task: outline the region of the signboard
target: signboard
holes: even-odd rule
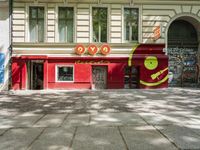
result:
[[[78,44],[75,48],[74,50],[77,55],[83,55],[87,49],[88,54],[92,56],[96,55],[98,52],[102,55],[106,56],[107,55],[111,52],[111,48],[108,44],[104,44],[100,46],[102,47],[99,47],[93,44],[91,44],[87,47],[84,47],[84,45]]]
[[[156,26],[153,31],[154,32],[153,36],[154,35],[153,39],[156,40],[158,40],[161,36],[161,26]]]
[[[104,44],[104,45],[101,46],[101,54],[104,55],[108,55],[109,54],[111,49],[109,45]]]
[[[75,64],[106,64],[110,63],[110,61],[104,60],[96,60],[98,61],[92,60],[79,60],[75,61]]]
[[[85,50],[85,47],[84,46],[79,44],[79,46],[78,44],[75,48],[75,53],[79,55],[80,55],[84,54]]]
[[[89,45],[88,49],[88,53],[93,56],[94,55],[97,53],[98,49],[99,48],[95,45]]]
[[[4,83],[4,69],[5,55],[1,53],[0,54],[0,84],[3,83]]]

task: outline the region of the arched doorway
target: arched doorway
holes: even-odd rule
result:
[[[179,18],[172,22],[168,30],[168,46],[167,50],[169,58],[169,86],[195,87],[198,86],[199,75],[198,54],[198,49],[199,45],[198,38],[198,33],[195,27],[190,21],[188,21],[184,18]]]

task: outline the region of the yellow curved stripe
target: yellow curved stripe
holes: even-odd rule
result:
[[[138,44],[134,45],[134,47],[132,49],[131,53],[129,54],[128,65],[129,67],[132,66],[132,62],[131,62],[133,54],[137,48],[140,44]]]
[[[140,80],[140,84],[142,84],[148,86],[155,86],[159,85],[163,83],[168,79],[168,75],[166,75],[165,78],[164,78],[161,80],[157,82],[151,83]]]

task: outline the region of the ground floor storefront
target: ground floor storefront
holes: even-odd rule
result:
[[[144,44],[133,48],[132,53],[127,57],[120,57],[98,56],[89,56],[61,57],[42,55],[23,55],[19,57],[12,57],[12,87],[14,90],[23,89],[91,89],[112,89],[135,88],[163,88],[168,87],[168,57],[163,53],[164,44],[152,44],[150,45]]]

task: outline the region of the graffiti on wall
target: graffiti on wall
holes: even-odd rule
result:
[[[196,84],[197,84],[198,80],[199,73],[199,69],[197,59],[197,51],[196,49],[188,48],[168,48],[167,50],[169,58],[169,67],[170,81],[170,86],[192,86]]]
[[[1,53],[0,54],[0,84],[3,83],[4,83],[4,67],[5,55]]]

